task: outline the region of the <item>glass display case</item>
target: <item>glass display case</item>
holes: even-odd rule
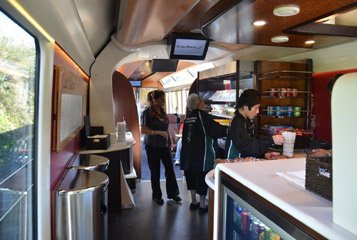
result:
[[[205,70],[198,73],[197,90],[199,96],[204,100],[206,104],[210,105],[212,109],[210,113],[217,119],[231,119],[234,113],[234,109],[237,99],[238,83],[237,85],[238,77],[239,62],[235,61],[228,64],[217,67],[210,69]]]
[[[201,80],[199,81],[198,94],[205,102],[207,104],[211,106],[210,114],[214,115],[214,118],[221,119],[232,119],[235,109],[236,100],[237,96],[237,83],[236,85],[237,78],[234,74],[229,76],[225,76]]]
[[[316,235],[316,232],[301,227],[298,221],[265,200],[257,194],[253,194],[249,189],[235,181],[225,174],[221,174],[220,198],[221,208],[219,212],[221,212],[221,219],[218,221],[222,224],[218,228],[218,239],[229,240],[264,240],[297,239],[324,239],[321,235]]]

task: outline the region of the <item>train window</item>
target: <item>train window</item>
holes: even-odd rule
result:
[[[36,39],[28,33],[0,10],[0,128],[0,239],[36,239],[36,215],[35,172],[36,162],[35,158],[36,146],[35,141],[37,134],[37,98],[38,94],[37,89],[37,67],[38,56]]]

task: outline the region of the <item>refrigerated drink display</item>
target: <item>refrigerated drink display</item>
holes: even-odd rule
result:
[[[240,203],[232,199],[233,203],[233,215],[232,238],[234,240],[277,240],[282,239],[279,234],[273,231],[267,226],[258,218],[242,206],[241,207]],[[229,236],[229,234],[226,235]],[[230,238],[225,238],[228,239]]]
[[[229,240],[279,240],[302,239],[313,239],[313,238],[297,227],[297,226],[275,213],[265,206],[260,205],[255,199],[245,193],[241,192],[242,196],[237,189],[229,189],[231,187],[223,186],[223,206],[222,239]]]

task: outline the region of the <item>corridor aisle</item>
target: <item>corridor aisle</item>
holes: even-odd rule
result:
[[[172,201],[167,201],[166,196],[162,196],[165,202],[163,206],[159,206],[152,201],[151,196],[151,189],[150,182],[139,182],[136,186],[136,192],[133,194],[136,207],[132,209],[124,209],[116,215],[110,213],[108,222],[109,236],[109,240],[125,239],[130,240],[179,240],[208,239],[208,214],[200,215],[197,210],[192,212],[189,208],[190,202],[190,197],[186,187],[186,183],[182,180],[178,180],[178,183],[182,199],[182,203],[176,203]],[[161,188],[164,189],[165,183],[163,180]]]

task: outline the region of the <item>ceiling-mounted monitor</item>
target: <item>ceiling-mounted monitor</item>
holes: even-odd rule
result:
[[[143,81],[139,80],[130,79],[129,81],[133,88],[134,87],[141,87],[142,86],[142,82]]]
[[[171,45],[170,55],[170,59],[177,59],[198,60],[204,60],[209,46],[210,39],[207,38],[200,34],[186,33],[174,33],[169,40],[169,45]]]
[[[173,59],[153,59],[151,65],[151,71],[154,72],[176,72],[178,61],[179,60]]]

